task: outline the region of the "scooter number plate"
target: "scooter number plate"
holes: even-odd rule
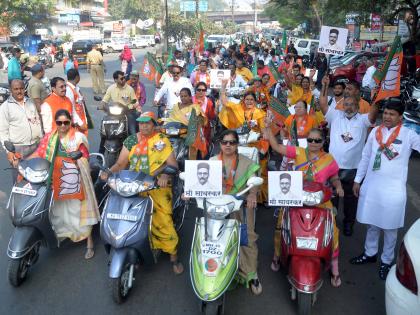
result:
[[[106,217],[108,218],[106,219],[112,219],[119,220],[130,221],[134,222],[138,220],[138,217],[134,215],[129,215],[113,213],[107,213]]]
[[[202,254],[206,256],[207,257],[215,258],[220,257],[222,256],[224,251],[224,247],[222,244],[210,242],[203,242],[201,246]]]
[[[298,249],[304,249],[313,250],[317,250],[318,242],[318,238],[312,238],[300,237],[296,237],[296,245]]]
[[[120,122],[117,120],[110,120],[106,121],[103,121],[103,124],[117,124]]]
[[[35,190],[24,188],[14,186],[12,189],[13,194],[14,193],[26,195],[31,196],[35,196],[37,195],[37,191]]]

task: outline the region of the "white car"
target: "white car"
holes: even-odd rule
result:
[[[149,40],[145,38],[136,37],[131,39],[131,43],[134,49],[135,48],[144,48],[149,46]]]
[[[126,42],[122,39],[113,39],[107,38],[109,39],[104,39],[102,44],[102,48],[106,53],[122,51],[124,47],[125,43]]]
[[[411,315],[420,314],[420,298],[418,284],[420,281],[420,219],[418,219],[411,227],[406,234],[401,245],[398,253],[396,265],[392,266],[388,274],[386,282],[386,291],[385,298],[387,315]]]

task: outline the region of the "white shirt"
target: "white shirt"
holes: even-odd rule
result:
[[[154,100],[159,101],[162,97],[162,96],[166,95],[166,99],[167,101],[166,106],[169,111],[174,107],[174,105],[180,102],[180,90],[183,88],[189,88],[194,96],[194,90],[189,79],[184,77],[180,77],[177,82],[172,79],[174,78],[168,78],[165,82],[162,87],[155,96]]]
[[[358,113],[350,119],[346,117],[344,112],[330,107],[326,113],[325,117],[330,127],[330,139],[329,152],[334,158],[339,166],[340,169],[357,169],[359,163],[361,159],[363,149],[367,135],[367,131],[369,127],[372,127],[372,123],[369,121],[368,114],[360,114]],[[349,135],[352,139],[347,142],[342,138]]]
[[[344,97],[342,95],[338,102],[337,101],[335,95],[334,97],[328,96],[328,104],[330,108],[334,108],[335,109],[340,102],[340,104],[344,101]]]
[[[371,89],[373,89],[376,85],[376,83],[373,78],[373,74],[375,73],[376,69],[377,68],[373,65],[367,69],[367,70],[363,78],[362,83],[362,87],[367,87]]]
[[[72,104],[72,118],[73,122],[79,126],[83,126],[83,121],[77,113],[76,110],[76,105],[74,93],[70,87],[72,87],[75,91],[77,93],[77,97],[78,103],[82,103],[83,101],[83,97],[81,93],[80,92],[80,88],[78,85],[74,86],[71,82],[67,82],[66,85],[66,95],[70,100]]]
[[[370,134],[363,150],[362,158],[359,164],[355,180],[356,183],[360,183],[364,180],[360,190],[357,213],[357,220],[361,223],[374,225],[383,229],[395,229],[404,226],[404,221],[406,202],[406,188],[408,168],[409,161],[412,150],[420,151],[420,136],[410,129],[402,126],[398,136],[392,145],[394,150],[399,154],[391,160],[386,157],[384,153],[381,153],[381,165],[379,170],[372,170],[379,145],[376,139],[376,131],[378,127],[374,128]],[[389,129],[382,127],[383,141],[385,143],[396,127]]]

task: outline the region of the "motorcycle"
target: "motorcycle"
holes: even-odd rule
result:
[[[110,257],[109,274],[111,293],[114,301],[118,304],[123,303],[127,298],[135,280],[135,273],[136,265],[141,264],[152,264],[156,263],[157,255],[152,249],[150,245],[150,237],[153,212],[153,200],[149,197],[140,197],[138,193],[149,191],[157,188],[156,177],[151,176],[144,173],[127,170],[123,170],[108,177],[107,185],[112,189],[106,199],[100,226],[100,232],[101,238],[105,244],[105,248]],[[162,172],[169,175],[173,175],[177,173],[177,169],[167,165]],[[96,166],[106,172],[106,169],[97,162]]]
[[[112,104],[107,104],[103,107],[97,107],[98,110],[104,110],[106,113],[101,122],[101,130],[100,128],[101,136],[105,139],[104,146],[105,152],[104,150],[105,163],[107,167],[111,167],[117,161],[118,157],[123,145],[123,141],[127,138],[128,134],[128,122],[126,113],[127,107],[121,105],[117,103],[110,103]],[[97,101],[101,101],[102,99],[96,96],[93,98]]]
[[[46,52],[42,50],[40,51],[39,51],[37,55],[38,57],[38,62],[44,65],[49,68],[52,68],[53,66],[52,60],[50,55]]]
[[[0,104],[1,104],[7,100],[10,95],[10,92],[8,84],[0,84]]]
[[[252,188],[262,184],[263,179],[259,177],[251,177],[247,182],[247,188],[235,195],[223,195],[219,198],[195,198],[197,202],[197,207],[203,211],[203,216],[196,219],[190,257],[190,277],[194,292],[200,300],[200,309],[203,314],[223,314],[224,310],[225,293],[233,280],[238,270],[241,228],[238,220],[228,218],[233,212],[241,210],[243,201],[240,197]],[[184,180],[185,174],[181,173],[180,178]]]
[[[24,178],[16,182],[13,187],[8,202],[7,207],[10,211],[10,217],[15,228],[10,238],[7,250],[7,254],[10,259],[8,267],[8,279],[10,284],[17,287],[23,283],[27,276],[30,268],[37,262],[41,245],[51,249],[59,247],[59,242],[56,236],[49,219],[49,212],[53,204],[53,190],[49,180],[50,162],[42,158],[32,158],[34,159],[21,160],[18,165],[18,172]],[[82,157],[81,151],[76,151],[69,154],[72,159],[76,160]],[[10,152],[15,152],[15,147],[11,142],[5,141],[5,147]]]
[[[332,250],[334,217],[331,210],[317,207],[319,205],[331,199],[332,194],[331,189],[319,183],[313,182],[304,182],[303,189],[303,207],[285,207],[282,214],[281,239],[281,251],[280,260],[281,264],[287,271],[287,278],[292,287],[291,292],[291,299],[298,301],[298,315],[306,315],[310,314],[312,305],[315,303],[318,292],[323,284],[322,277],[322,271],[324,266],[329,267],[331,262]],[[340,199],[340,203],[344,202]]]

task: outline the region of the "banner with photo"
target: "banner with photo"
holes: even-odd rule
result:
[[[218,160],[213,161],[193,160],[185,160],[185,176],[184,193],[186,197],[201,198],[216,198],[222,196],[222,161]]]
[[[322,26],[321,30],[319,47],[317,52],[332,55],[340,55],[340,56],[344,55],[345,50],[347,43],[348,29],[328,26]]]
[[[269,205],[272,206],[281,206],[298,207],[303,205],[303,175],[301,171],[268,171],[268,183]]]
[[[230,70],[215,69],[211,69],[210,72],[210,88],[215,89],[221,89],[223,80],[229,80],[230,78]]]

